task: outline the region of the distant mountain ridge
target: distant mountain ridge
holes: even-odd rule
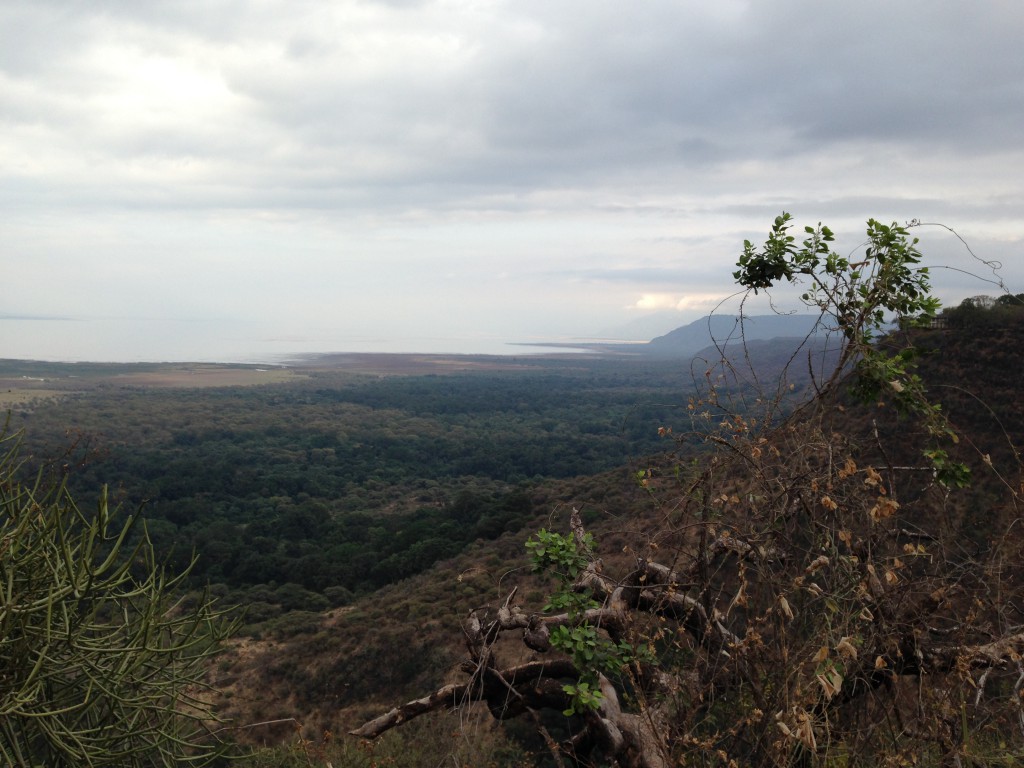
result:
[[[634,349],[649,357],[691,357],[711,347],[738,347],[745,342],[784,339],[797,339],[801,341],[809,336],[824,335],[825,329],[819,326],[820,318],[816,315],[763,315],[751,316],[715,315],[707,316],[653,339],[645,345],[639,345]]]
[[[656,359],[687,359],[699,354],[703,356],[719,350],[732,354],[740,350],[745,345],[771,346],[780,351],[796,351],[806,341],[823,344],[829,332],[828,327],[820,324],[820,317],[815,315],[779,314],[746,316],[722,315],[706,316],[646,342],[619,343],[611,341],[583,340],[576,342],[523,343],[527,346],[560,349],[585,350],[599,354]]]

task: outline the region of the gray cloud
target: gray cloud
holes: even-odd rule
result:
[[[285,306],[298,321],[356,325],[375,312],[378,326],[440,300],[462,319],[487,306],[478,322],[499,334],[516,327],[528,305],[531,329],[573,334],[654,294],[726,295],[737,244],[760,236],[780,209],[831,223],[854,248],[865,218],[946,220],[980,250],[1002,258],[1010,280],[1024,278],[1014,257],[1022,236],[1024,87],[1024,7],[1002,2],[969,7],[951,0],[828,4],[799,0],[706,3],[506,2],[247,2],[232,0],[154,3],[107,0],[74,4],[38,0],[0,5],[5,44],[0,51],[0,200],[10,215],[6,248],[23,260],[8,279],[19,281],[11,312],[78,315],[89,310],[75,287],[40,290],[54,276],[68,275],[121,296],[146,294],[169,314]],[[210,289],[185,297],[161,290],[164,284],[182,292],[181,264]],[[348,285],[368,302],[332,302],[323,285]],[[268,266],[240,279],[246,260]],[[279,286],[312,299],[281,299]],[[968,290],[957,277],[949,291]]]

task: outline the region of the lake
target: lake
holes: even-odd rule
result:
[[[282,331],[256,322],[221,320],[188,320],[97,318],[44,318],[0,317],[0,358],[76,362],[180,362],[280,363],[299,355],[314,353],[349,352],[517,355],[551,352],[550,348],[528,346],[521,342],[566,342],[570,339],[545,339],[521,340],[469,335],[449,338],[408,336],[388,338],[325,328]]]

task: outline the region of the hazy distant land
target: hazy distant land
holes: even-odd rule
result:
[[[0,408],[18,407],[34,400],[59,397],[97,387],[134,388],[198,388],[260,385],[292,381],[318,370],[345,371],[355,374],[384,375],[419,375],[474,371],[504,371],[527,370],[545,364],[593,358],[609,360],[685,360],[707,351],[738,347],[741,340],[764,342],[770,340],[794,346],[816,331],[815,318],[805,315],[746,317],[741,327],[736,317],[724,316],[706,317],[647,342],[630,343],[591,341],[547,343],[527,342],[522,352],[499,355],[487,354],[372,353],[364,352],[304,353],[282,358],[279,363],[223,363],[193,362],[140,363],[54,362],[26,360],[0,360]]]

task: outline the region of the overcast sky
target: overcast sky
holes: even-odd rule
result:
[[[241,327],[296,347],[340,349],[347,339],[378,339],[388,349],[472,351],[475,341],[522,341],[596,335],[661,310],[665,330],[704,315],[733,290],[731,272],[744,238],[763,238],[773,217],[786,209],[802,224],[824,221],[841,235],[839,251],[857,247],[866,220],[941,222],[957,230],[980,258],[998,261],[1010,290],[1024,292],[1024,4],[1020,0],[688,1],[457,0],[191,0],[0,1],[0,317],[112,318],[125,326],[179,322],[185,351],[190,328]],[[920,231],[929,262],[993,276],[944,230]],[[935,287],[949,301],[998,289],[939,269]],[[0,357],[27,355],[9,320],[0,322]]]

